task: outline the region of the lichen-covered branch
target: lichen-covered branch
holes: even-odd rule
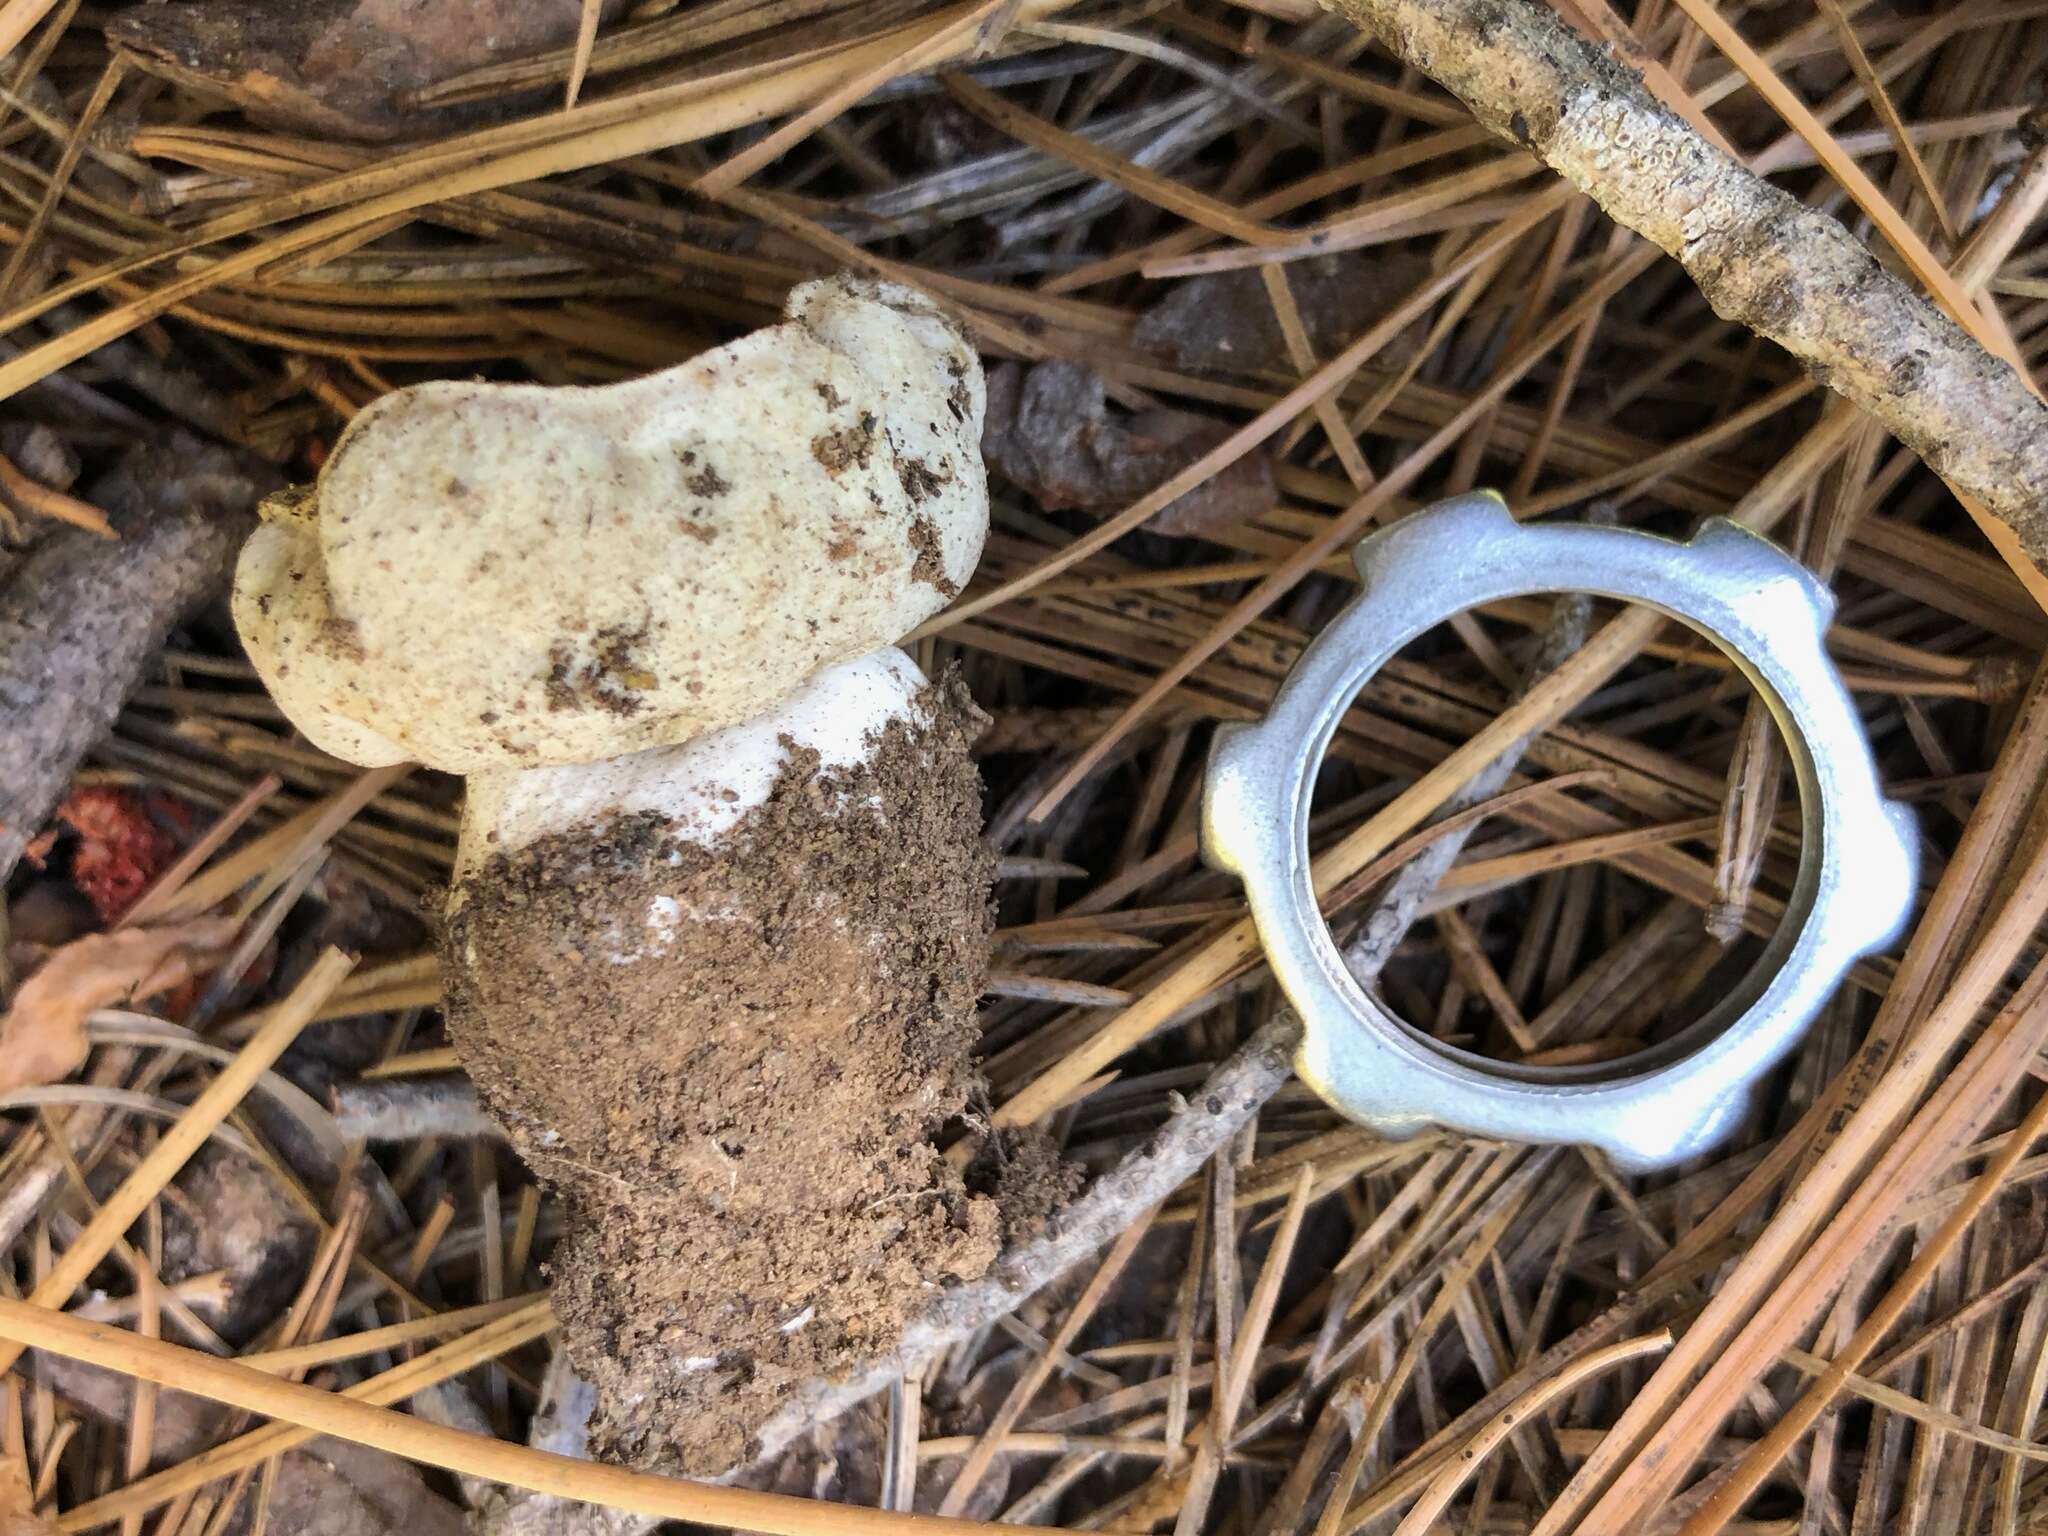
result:
[[[1534,151],[1605,210],[1680,261],[1717,313],[1777,342],[1832,388],[1867,411],[1949,482],[2010,527],[2036,565],[2048,565],[2048,407],[2007,363],[1987,353],[1960,326],[1883,267],[1847,229],[1744,168],[1655,98],[1632,71],[1541,7],[1522,0],[1322,0],[1462,99],[1480,123]]]

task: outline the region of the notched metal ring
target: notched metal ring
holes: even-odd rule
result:
[[[1261,722],[1220,727],[1211,752],[1204,804],[1204,854],[1215,867],[1239,874],[1272,970],[1306,1025],[1296,1069],[1334,1108],[1384,1134],[1400,1137],[1433,1125],[1506,1140],[1597,1145],[1628,1170],[1662,1168],[1706,1149],[1736,1126],[1759,1079],[1790,1050],[1856,959],[1892,939],[1911,910],[1918,836],[1909,810],[1883,797],[1861,723],[1822,642],[1834,605],[1830,591],[1774,544],[1730,521],[1712,520],[1686,544],[1635,531],[1572,523],[1518,524],[1498,495],[1483,491],[1433,505],[1365,539],[1353,552],[1364,590],[1302,654]],[[1804,838],[1798,873],[1776,934],[1742,984],[1677,1037],[1629,1058],[1584,1068],[1504,1064],[1444,1045],[1404,1024],[1354,981],[1334,944],[1312,890],[1306,834],[1313,783],[1336,726],[1364,683],[1413,638],[1472,605],[1519,596],[1576,590],[1652,606],[1698,631],[1732,659],[1773,713],[1798,781]]]

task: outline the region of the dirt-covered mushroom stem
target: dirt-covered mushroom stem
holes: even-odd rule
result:
[[[981,719],[958,685],[930,683],[892,642],[938,609],[969,577],[986,532],[982,374],[971,347],[937,307],[911,290],[843,276],[795,289],[787,321],[650,378],[595,390],[435,383],[380,399],[348,428],[312,490],[274,503],[237,573],[236,616],[252,657],[289,715],[319,746],[365,765],[409,758],[471,775],[442,945],[449,1034],[516,1147],[568,1203],[568,1233],[552,1264],[565,1349],[598,1391],[594,1444],[632,1460],[689,1471],[722,1471],[799,1382],[869,1355],[946,1283],[979,1277],[997,1256],[1006,1216],[937,1153],[933,1137],[965,1108],[989,939],[990,859],[968,743]]]
[[[747,1434],[794,1385],[872,1350],[942,1282],[978,1277],[994,1261],[1003,1228],[995,1202],[970,1193],[932,1144],[935,1132],[967,1104],[976,999],[986,971],[990,857],[980,836],[979,784],[966,750],[979,718],[959,689],[928,686],[903,653],[887,649],[823,673],[783,705],[756,720],[628,759],[510,774],[468,819],[445,945],[450,1033],[519,1151],[571,1202],[571,1235],[555,1259],[556,1303],[574,1364],[600,1391],[599,1441],[626,1457],[718,1471],[744,1453]]]

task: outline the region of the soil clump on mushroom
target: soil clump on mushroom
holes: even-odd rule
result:
[[[489,955],[489,965],[450,964],[449,1030],[519,1150],[569,1201],[568,1235],[554,1259],[554,1301],[571,1358],[599,1395],[592,1446],[600,1455],[687,1473],[721,1472],[744,1454],[747,1437],[795,1385],[885,1345],[941,1284],[985,1273],[1011,1229],[1040,1218],[1060,1183],[1025,1177],[1022,1201],[971,1191],[933,1141],[974,1087],[975,1005],[986,975],[993,859],[982,839],[979,785],[967,746],[983,721],[960,686],[925,687],[910,717],[889,721],[859,763],[829,767],[785,736],[786,761],[766,799],[710,846],[682,838],[660,813],[623,814],[490,856],[463,885],[445,934],[450,955]]]

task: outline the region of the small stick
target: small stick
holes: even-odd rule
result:
[[[118,536],[104,513],[99,508],[66,493],[43,485],[23,472],[5,454],[0,454],[0,489],[9,501],[30,512],[79,527],[103,539],[116,540]]]
[[[1868,411],[1950,482],[2030,593],[2048,607],[2048,578],[2034,561],[2048,554],[2048,409],[2009,356],[2010,345],[1804,105],[1707,0],[1674,0],[1809,145],[1941,300],[1940,310],[1883,270],[1845,228],[1744,168],[1645,88],[1644,82],[1544,9],[1518,0],[1327,0],[1328,6],[1381,38],[1399,56],[1445,84],[1495,131],[1527,144],[1609,213],[1679,260],[1721,314],[1741,320],[1823,373],[1832,388]]]
[[[715,200],[727,194],[808,137],[816,128],[841,116],[849,108],[887,82],[964,51],[962,41],[1013,0],[975,0],[929,19],[924,35],[851,74],[842,74],[800,113],[698,178],[693,189],[701,196]]]
[[[6,0],[5,4],[0,6],[0,54],[11,53],[46,15],[56,7],[57,0]],[[16,88],[20,89],[21,81],[17,77]]]
[[[408,765],[366,771],[330,797],[311,806],[232,853],[210,869],[192,878],[180,891],[164,899],[158,917],[167,920],[203,912],[258,878],[272,890],[291,874],[287,866],[307,857],[380,794],[396,783],[410,769]]]

